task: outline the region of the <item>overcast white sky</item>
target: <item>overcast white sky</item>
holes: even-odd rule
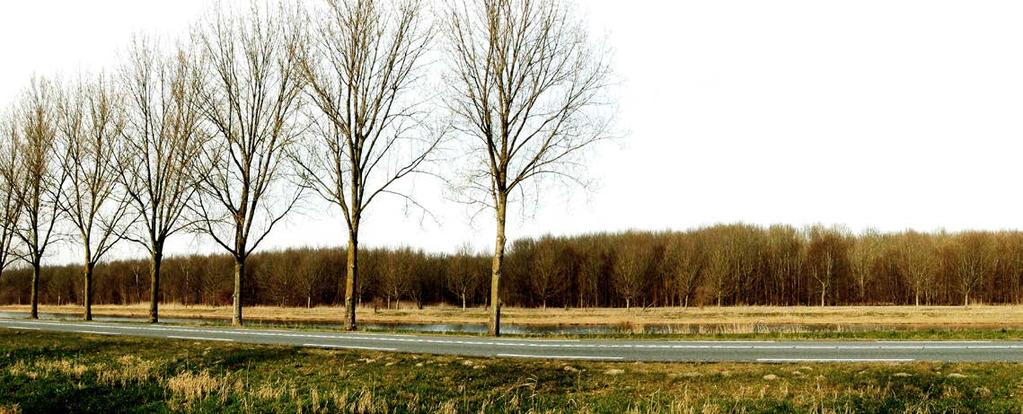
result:
[[[518,210],[510,227],[510,237],[631,229],[682,229],[721,222],[846,224],[850,229],[1018,229],[1023,220],[1023,1],[866,0],[856,1],[661,1],[579,0],[578,6],[598,37],[604,36],[615,52],[614,65],[620,79],[618,126],[629,134],[620,144],[604,145],[592,155],[592,175],[601,184],[591,193],[576,193],[570,198],[552,195],[537,213],[523,217]],[[73,1],[37,0],[0,2],[0,104],[7,106],[33,74],[70,74],[114,66],[117,53],[136,31],[156,32],[170,39],[181,34],[212,2],[196,0],[162,1]],[[403,214],[396,199],[376,206],[363,228],[365,245],[409,245],[445,252],[468,240],[483,249],[492,245],[492,220],[486,215],[470,226],[464,208],[425,191],[416,196],[439,215],[440,224]],[[278,229],[267,247],[343,245],[343,222],[336,212],[316,204]],[[179,253],[193,247],[214,247],[185,235],[174,247]]]

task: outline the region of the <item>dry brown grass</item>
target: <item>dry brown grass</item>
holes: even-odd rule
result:
[[[710,325],[717,324],[740,325],[831,324],[849,326],[959,327],[970,328],[1023,328],[1023,305],[979,305],[967,307],[941,306],[868,306],[794,307],[748,306],[691,308],[660,308],[638,309],[604,308],[560,309],[505,308],[502,315],[503,322],[519,325],[620,325],[640,328],[645,325],[669,324],[674,325]],[[424,309],[374,310],[370,308],[360,309],[359,317],[361,321],[371,323],[486,323],[487,311],[483,308],[462,309],[449,306],[431,306]],[[339,323],[342,311],[337,307],[290,308],[257,306],[246,308],[246,317],[254,321]],[[161,316],[169,318],[196,318],[230,320],[231,308],[227,306],[188,306],[177,304],[163,304],[161,308]],[[148,304],[130,305],[105,305],[93,306],[95,315],[144,317],[148,311]],[[80,307],[43,305],[40,311],[73,315],[80,313]],[[9,305],[0,307],[2,311],[28,311],[28,306]]]

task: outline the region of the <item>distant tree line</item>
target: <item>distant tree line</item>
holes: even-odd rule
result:
[[[911,231],[895,233],[864,232],[856,235],[840,227],[814,226],[803,228],[781,225],[766,227],[735,223],[682,232],[633,232],[516,240],[507,253],[504,298],[506,304],[528,307],[617,307],[767,305],[967,305],[971,303],[1023,304],[1023,232],[922,233]],[[458,306],[489,306],[488,285],[491,257],[464,248],[453,254],[433,254],[410,248],[360,250],[362,275],[354,289],[359,304],[381,308],[446,303]],[[339,248],[301,249],[254,253],[245,275],[246,305],[292,306],[340,305],[345,297],[339,280],[345,267],[345,252]],[[189,304],[225,305],[232,303],[233,283],[222,275],[232,273],[233,258],[222,255],[194,255],[166,258],[161,301]],[[149,294],[147,261],[122,259],[96,267],[96,303],[126,304],[146,301]],[[80,266],[44,266],[41,292],[45,303],[83,303]],[[28,303],[31,290],[31,268],[6,271],[0,290],[1,303]]]

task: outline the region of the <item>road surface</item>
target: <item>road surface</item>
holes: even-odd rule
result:
[[[593,339],[567,340],[470,337],[363,333],[341,333],[193,326],[0,319],[0,327],[13,329],[64,332],[84,334],[162,338],[177,340],[232,342],[322,348],[485,357],[572,360],[635,361],[693,361],[802,362],[898,362],[921,361],[1023,361],[1023,341],[692,341]]]

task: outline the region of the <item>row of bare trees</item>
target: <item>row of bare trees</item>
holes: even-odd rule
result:
[[[451,0],[437,7],[417,0],[329,0],[314,3],[252,3],[246,8],[217,7],[193,27],[189,35],[168,43],[141,35],[132,42],[121,64],[109,74],[88,74],[71,83],[37,78],[5,117],[2,191],[6,202],[0,236],[3,266],[18,258],[32,266],[32,317],[37,317],[41,266],[55,243],[72,240],[83,253],[85,318],[90,319],[96,266],[122,239],[133,242],[148,251],[150,320],[157,322],[166,241],[179,232],[201,233],[233,258],[233,322],[241,325],[248,259],[306,195],[314,193],[340,208],[346,227],[347,256],[343,283],[346,329],[355,329],[360,268],[359,237],[366,208],[385,195],[419,207],[405,178],[423,173],[439,175],[427,167],[441,156],[461,162],[457,173],[446,177],[460,200],[495,212],[496,240],[491,269],[491,333],[498,336],[508,205],[515,197],[525,200],[546,176],[577,180],[584,150],[607,136],[606,90],[610,72],[604,51],[594,48],[568,4],[558,0]],[[468,286],[457,287],[466,302]],[[394,282],[393,296],[403,289]]]
[[[853,234],[841,228],[773,226],[767,228],[740,224],[716,226],[685,232],[638,232],[516,240],[506,255],[504,302],[524,307],[608,307],[774,305],[967,305],[973,302],[1023,304],[1023,233],[1005,232],[922,233],[916,232]],[[454,254],[431,254],[408,248],[386,249],[360,249],[361,277],[353,288],[356,304],[395,307],[400,301],[417,305],[444,303],[465,307],[491,305],[486,282],[491,258],[464,247]],[[246,305],[313,306],[342,304],[346,296],[336,270],[345,268],[345,249],[299,249],[254,253],[245,269],[244,296]],[[165,285],[160,292],[160,300],[188,304],[226,305],[233,302],[234,283],[223,275],[233,273],[234,256],[220,255],[169,257],[164,268]],[[98,303],[137,303],[152,294],[145,280],[147,262],[139,260],[112,261],[97,268]],[[44,301],[51,303],[85,303],[78,266],[42,267]],[[27,303],[32,290],[32,268],[9,271],[0,294],[0,303]]]

